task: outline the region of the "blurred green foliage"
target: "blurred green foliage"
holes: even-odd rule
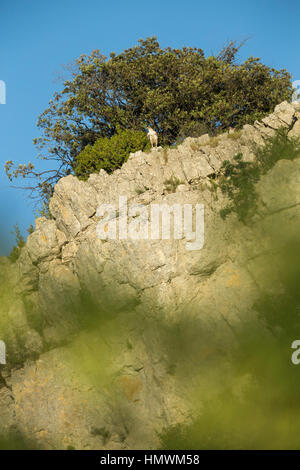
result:
[[[218,362],[210,365],[222,379],[211,383],[205,390],[197,384],[190,387],[190,399],[194,404],[193,418],[185,423],[165,428],[160,435],[162,449],[299,449],[300,421],[298,417],[300,410],[300,368],[291,362],[292,349],[291,345],[294,340],[300,338],[300,295],[298,286],[300,273],[300,240],[292,240],[284,246],[275,262],[279,262],[281,277],[277,287],[278,295],[271,295],[262,291],[260,299],[254,303],[254,309],[258,312],[259,324],[250,319],[235,328],[236,343],[226,349],[226,355],[219,353]],[[199,381],[200,385],[206,377],[201,375]],[[230,370],[227,366],[229,356]]]
[[[9,255],[9,259],[13,262],[15,262],[18,258],[20,254],[22,247],[25,246],[25,240],[23,236],[21,234],[19,226],[16,224],[14,227],[14,231],[15,239],[16,244],[13,247]]]
[[[19,227],[17,223],[14,227],[14,231],[12,233],[15,237],[15,244],[12,249],[8,257],[13,263],[16,262],[20,255],[21,251],[21,250],[25,245],[25,240],[21,233],[21,232]],[[27,230],[28,234],[31,234],[34,230],[33,226],[31,224],[30,226]]]
[[[8,436],[2,437],[0,437],[0,450],[38,450],[37,444],[29,440],[19,432],[17,431],[13,431],[15,432],[10,432]]]
[[[108,401],[112,421],[125,440],[129,432],[128,423],[133,422],[132,415],[139,412],[139,408],[125,406],[125,399],[118,394],[118,378],[125,372],[139,374],[140,369],[147,376],[148,369],[143,362],[146,353],[148,367],[166,381],[170,379],[174,388],[190,411],[185,420],[165,428],[159,434],[161,449],[299,449],[300,422],[298,416],[300,409],[300,367],[291,363],[291,343],[300,337],[300,236],[289,233],[289,226],[268,233],[267,225],[256,242],[258,247],[263,247],[264,263],[268,265],[258,290],[260,294],[244,312],[242,306],[236,313],[241,320],[232,323],[230,342],[224,340],[226,323],[217,328],[215,301],[202,310],[187,305],[179,312],[176,301],[158,309],[154,298],[142,303],[139,296],[122,297],[113,286],[109,289],[107,279],[104,287],[98,272],[86,285],[82,285],[80,293],[70,290],[62,291],[61,282],[57,284],[57,304],[52,304],[52,316],[45,317],[42,312],[26,311],[27,318],[41,318],[40,332],[45,327],[59,328],[66,319],[65,335],[60,344],[64,362],[70,361],[72,368],[65,369],[88,389],[104,391]],[[240,173],[253,184],[281,158],[293,159],[299,156],[298,142],[288,139],[285,131],[280,131],[265,146],[257,151],[259,171],[243,164],[240,157],[233,162],[232,198],[234,199]],[[35,443],[28,443],[25,437],[4,436],[0,443],[0,448],[32,448]],[[241,214],[246,216],[256,214],[258,199],[251,191],[247,200],[247,192],[237,202],[236,209],[245,196],[247,210]],[[102,438],[103,445],[109,445],[110,431],[104,427],[100,417],[98,426],[91,429],[91,434]],[[280,277],[273,281],[271,293],[263,285],[274,268]],[[259,255],[252,262],[252,269],[261,272]],[[3,281],[0,292],[8,292]],[[69,303],[58,303],[63,296]],[[117,268],[110,278],[116,279]]]
[[[79,319],[81,334],[70,335],[65,343],[63,358],[72,365],[71,376],[76,375],[78,381],[86,387],[105,391],[109,401],[113,421],[125,439],[128,432],[128,423],[133,421],[138,409],[126,407],[118,392],[118,378],[120,374],[120,358],[128,352],[138,365],[145,349],[151,364],[159,364],[159,371],[170,376],[177,390],[183,390],[186,403],[192,410],[189,419],[174,426],[166,427],[159,435],[162,449],[299,449],[300,422],[297,417],[300,410],[300,368],[291,363],[291,345],[294,339],[300,338],[300,296],[298,286],[300,271],[300,243],[298,239],[285,244],[279,254],[275,255],[276,264],[280,266],[280,279],[273,289],[277,294],[270,295],[262,290],[260,298],[252,305],[258,316],[251,318],[240,311],[239,315],[243,320],[233,327],[235,341],[226,344],[215,327],[207,321],[211,313],[198,311],[196,315],[192,315],[188,305],[174,316],[175,306],[171,305],[155,315],[155,302],[150,302],[135,312],[138,298],[124,298],[121,306],[113,291],[105,297],[102,291],[98,300],[85,288],[72,306],[71,314]],[[34,448],[34,443],[28,443],[25,438],[10,438],[6,436],[0,443],[0,448]],[[109,429],[104,429],[99,419],[99,429],[94,427],[91,433],[103,436],[103,442],[109,444]]]

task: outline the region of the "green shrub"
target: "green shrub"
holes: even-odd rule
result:
[[[145,150],[150,148],[150,144],[144,131],[124,130],[119,132],[110,138],[102,137],[96,140],[95,145],[87,145],[83,151],[76,157],[75,175],[82,179],[87,179],[91,173],[99,172],[102,168],[109,173],[121,167],[128,158],[131,152],[135,152],[139,150]]]
[[[185,183],[180,180],[180,179],[173,175],[172,176],[172,177],[164,181],[165,186],[166,190],[170,193],[174,193],[179,185]]]
[[[242,160],[243,155],[240,153],[234,157],[234,162],[224,161],[221,168],[223,172],[220,182],[220,188],[223,193],[227,195],[231,203],[221,210],[220,214],[223,219],[233,211],[237,213],[239,220],[245,221],[247,217],[253,215],[257,205],[257,194],[255,190],[255,183],[258,182],[260,176],[259,167],[251,162],[247,162]]]
[[[26,242],[24,238],[21,234],[20,228],[19,227],[17,223],[14,227],[14,229],[11,233],[15,236],[15,244],[12,249],[8,257],[13,263],[16,262],[19,257],[21,253],[21,249],[24,247]],[[34,228],[32,224],[31,224],[27,230],[26,228],[26,230],[29,235],[34,232]]]
[[[278,161],[283,159],[292,160],[300,156],[300,138],[289,138],[287,129],[281,128],[275,134],[275,135],[267,140],[264,146],[258,147],[255,152],[256,158],[254,162],[242,161],[242,154],[240,153],[234,157],[234,162],[224,161],[221,168],[222,175],[219,181],[219,185],[222,192],[229,198],[230,202],[227,206],[220,211],[220,215],[224,220],[231,212],[235,212],[240,220],[245,222],[253,216],[257,209],[258,196],[256,192],[255,185],[259,180],[261,176],[271,169]]]
[[[8,257],[13,263],[16,262],[20,255],[21,251],[21,250],[25,244],[25,241],[23,236],[22,236],[18,225],[16,224],[14,227],[14,231],[11,233],[15,235],[15,240],[16,244],[13,247]],[[30,227],[29,231],[32,228]]]
[[[256,158],[259,165],[263,174],[273,167],[278,161],[284,159],[289,160],[293,160],[300,156],[300,139],[294,137],[292,138],[288,136],[288,129],[280,128],[273,137],[269,138],[266,143],[263,147],[258,147],[256,151]]]

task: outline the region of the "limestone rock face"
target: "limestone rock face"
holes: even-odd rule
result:
[[[176,382],[172,372],[176,364],[166,361],[169,329],[184,319],[203,322],[209,345],[195,338],[191,343],[206,358],[215,347],[213,337],[225,343],[234,341],[234,325],[256,316],[253,305],[262,287],[271,293],[279,272],[272,263],[268,249],[268,236],[280,225],[290,232],[299,233],[300,181],[300,160],[282,160],[257,183],[263,220],[256,220],[251,227],[243,225],[233,215],[224,221],[218,213],[226,202],[220,191],[214,189],[212,182],[224,160],[231,160],[240,152],[246,160],[254,160],[253,145],[260,145],[281,126],[287,128],[291,136],[300,136],[298,104],[284,102],[276,107],[273,114],[251,126],[246,124],[241,131],[225,134],[211,140],[208,135],[188,139],[175,148],[132,153],[122,168],[109,175],[102,170],[84,182],[71,175],[61,179],[57,184],[50,205],[52,220],[37,219],[35,231],[29,236],[18,260],[13,264],[5,259],[0,259],[1,295],[0,318],[0,338],[7,343],[7,366],[1,366],[0,401],[0,434],[16,429],[41,448],[123,449],[156,448],[159,444],[157,436],[164,426],[178,424],[189,416],[190,411],[186,406],[186,384]],[[188,250],[189,236],[184,232],[176,239],[100,239],[97,233],[100,218],[97,212],[99,205],[108,204],[116,208],[108,220],[122,223],[122,205],[119,197],[126,197],[128,206],[142,206],[149,216],[152,204],[163,204],[167,206],[204,204],[204,245],[200,249]],[[96,326],[89,319],[95,303],[106,318]],[[185,368],[190,369],[192,361],[187,355]],[[128,214],[128,224],[135,220],[136,214]]]
[[[29,236],[27,240],[27,246],[30,257],[34,265],[45,260],[45,259],[49,260],[58,256],[64,243],[66,242],[66,238],[64,235],[64,233],[58,230],[54,220],[47,220],[44,218],[40,218],[36,220],[36,230],[31,234]]]

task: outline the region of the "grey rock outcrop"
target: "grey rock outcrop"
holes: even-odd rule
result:
[[[0,338],[7,342],[8,364],[2,368],[3,385],[0,389],[1,432],[15,428],[43,448],[156,448],[159,444],[157,435],[164,426],[179,423],[189,415],[185,400],[186,384],[179,385],[169,371],[154,334],[158,321],[171,326],[184,316],[202,321],[206,329],[226,343],[234,340],[234,326],[256,315],[252,305],[263,289],[271,293],[278,273],[274,265],[268,273],[272,259],[268,250],[269,234],[279,226],[298,234],[300,198],[300,160],[288,161],[282,160],[258,182],[257,189],[261,197],[260,213],[265,216],[250,227],[242,225],[234,215],[223,221],[218,213],[226,202],[223,195],[212,187],[212,176],[217,175],[224,160],[232,160],[236,154],[242,153],[246,161],[254,158],[254,145],[260,145],[280,127],[288,128],[290,136],[300,136],[299,105],[285,102],[276,107],[274,113],[252,126],[246,124],[241,131],[227,133],[212,139],[207,135],[188,139],[175,148],[132,153],[122,168],[109,175],[102,170],[84,182],[71,175],[58,181],[50,206],[53,219],[40,218],[15,264],[2,259],[0,275],[2,279],[0,326]],[[187,251],[185,238],[174,240],[100,240],[96,230],[99,219],[96,212],[99,204],[119,205],[119,196],[126,196],[129,204],[141,204],[148,208],[152,204],[203,204],[205,212],[205,242],[202,250]],[[95,331],[82,328],[81,321],[85,313],[81,297],[82,291],[99,304],[110,302],[115,318],[110,319],[114,328],[118,327],[118,334],[112,334],[110,345]],[[87,343],[91,346],[93,359],[104,369],[110,367],[110,393],[102,376],[95,382],[77,366],[84,359]],[[136,317],[146,326],[149,319],[153,332],[150,336],[135,326]],[[197,345],[204,355],[215,345],[210,337],[206,342]],[[171,179],[176,180],[171,193],[167,186]]]

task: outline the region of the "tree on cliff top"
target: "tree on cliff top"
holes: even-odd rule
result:
[[[75,172],[76,158],[87,145],[92,145],[100,138],[111,138],[120,130],[143,130],[150,125],[158,132],[161,144],[173,144],[178,138],[208,132],[212,134],[230,127],[238,128],[271,112],[278,103],[292,97],[291,75],[285,70],[276,70],[261,63],[259,59],[251,57],[240,65],[235,60],[240,46],[231,41],[218,55],[206,57],[201,49],[186,47],[181,49],[161,48],[155,37],[141,40],[137,45],[117,55],[113,52],[108,59],[97,50],[92,52],[90,56],[82,55],[75,62],[75,68],[72,72],[72,79],[65,81],[62,91],[55,93],[47,109],[39,116],[38,125],[43,135],[35,141],[42,158],[50,161],[53,167],[41,173],[31,164],[15,167],[12,161],[6,162],[6,172],[10,179],[20,176],[34,178],[36,183],[30,189],[37,189],[39,194],[46,200],[50,197],[55,183],[60,177]]]

